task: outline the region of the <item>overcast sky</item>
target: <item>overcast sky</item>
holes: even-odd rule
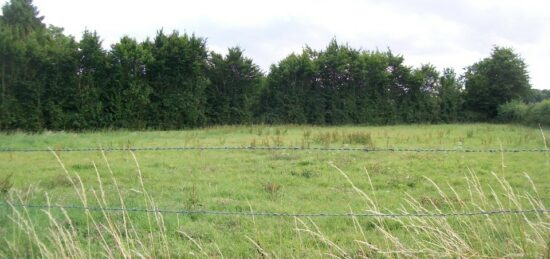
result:
[[[159,28],[163,28],[167,32],[174,30],[191,33],[207,38],[208,46],[211,50],[224,53],[227,47],[240,46],[264,71],[268,71],[270,65],[277,62],[292,52],[299,52],[306,44],[316,49],[323,49],[334,36],[340,42],[347,42],[353,47],[369,50],[390,48],[393,52],[405,55],[406,64],[415,66],[430,62],[439,68],[452,67],[462,74],[463,68],[489,55],[493,45],[512,47],[522,55],[528,65],[533,88],[550,89],[550,73],[548,63],[550,59],[550,3],[544,0],[458,0],[454,1],[440,0],[379,0],[357,1],[353,0],[315,1],[282,0],[272,1],[245,1],[241,0],[221,1],[206,0],[184,1],[157,0],[153,1],[117,0],[33,0],[47,23],[65,28],[66,33],[74,35],[78,39],[84,29],[96,30],[104,40],[104,46],[108,47],[125,34],[140,40],[154,36]]]

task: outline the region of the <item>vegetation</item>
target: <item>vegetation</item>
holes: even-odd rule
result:
[[[125,36],[107,49],[103,49],[101,37],[95,32],[85,30],[79,42],[64,33],[62,28],[45,25],[31,0],[11,0],[4,5],[0,17],[0,130],[89,130],[110,128],[139,129],[179,129],[213,125],[264,123],[284,123],[325,125],[354,124],[382,125],[404,123],[432,123],[493,120],[497,115],[498,106],[511,101],[538,102],[548,97],[548,92],[531,90],[525,64],[519,55],[509,48],[495,47],[490,56],[470,66],[463,76],[450,69],[439,71],[429,63],[416,68],[405,65],[403,56],[387,51],[364,51],[332,40],[324,50],[314,50],[307,47],[300,53],[293,53],[271,67],[266,75],[238,47],[230,48],[225,56],[209,51],[205,39],[194,35],[160,31],[151,39],[140,42]]]
[[[532,90],[524,61],[513,49],[495,46],[490,56],[468,67],[463,76],[448,68],[440,71],[428,63],[417,67],[406,66],[404,57],[389,50],[366,51],[332,40],[324,50],[314,50],[308,47],[272,65],[265,74],[239,47],[229,48],[225,56],[209,50],[205,38],[186,33],[158,31],[154,37],[141,42],[127,36],[105,49],[97,32],[84,31],[80,40],[64,34],[62,28],[46,25],[31,0],[10,0],[2,7],[0,22],[0,162],[0,243],[0,257],[88,258],[251,257],[341,257],[345,258],[398,257],[516,257],[539,258],[550,257],[550,213],[430,217],[275,217],[240,215],[161,213],[157,209],[246,213],[259,212],[322,214],[363,213],[456,213],[501,210],[545,210],[550,200],[550,161],[546,125],[550,125],[550,90]],[[327,147],[324,151],[312,149],[246,150],[216,149],[109,152],[70,152],[65,149],[92,147],[104,148],[171,147]],[[482,153],[460,152],[389,152],[336,151],[343,147],[475,149],[537,149],[547,152]],[[452,124],[429,126],[433,123],[473,122],[501,121],[539,127],[502,124]],[[11,148],[53,148],[53,152],[12,152]]]
[[[524,101],[528,102],[526,103],[531,103],[540,102],[546,99],[550,99],[550,89],[538,90],[540,89],[531,89],[530,92]]]
[[[465,75],[466,82],[465,85],[465,94],[466,102],[470,109],[478,114],[475,116],[484,116],[490,118],[494,118],[497,114],[497,109],[499,105],[513,100],[518,100],[528,95],[530,88],[529,79],[525,64],[522,59],[515,54],[512,49],[495,47],[491,57],[484,59],[469,67]]]
[[[201,150],[193,151],[90,152],[22,153],[0,152],[0,171],[1,201],[17,203],[73,205],[118,208],[148,208],[258,212],[267,211],[292,213],[405,212],[423,211],[431,213],[510,209],[543,209],[550,201],[549,157],[544,153],[468,153],[382,152],[294,151]],[[542,257],[548,254],[549,214],[506,215],[438,218],[369,218],[360,217],[294,218],[205,215],[182,215],[134,212],[34,209],[0,206],[0,257],[122,257],[127,256],[150,257],[325,257],[332,255],[350,257]],[[258,146],[363,147],[522,148],[546,148],[540,129],[513,125],[469,124],[362,127],[264,126],[229,126],[180,131],[135,132],[115,131],[79,133],[49,132],[34,134],[20,132],[0,134],[0,146],[15,148],[46,147],[58,148],[85,147],[216,146]]]
[[[529,125],[550,125],[550,100],[546,100],[536,103],[527,104],[517,101],[513,101],[499,106],[498,113],[498,117],[501,121],[506,122],[512,122],[523,123]]]

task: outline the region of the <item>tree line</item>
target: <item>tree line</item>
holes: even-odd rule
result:
[[[0,130],[82,130],[106,128],[151,129],[179,129],[209,125],[258,123],[341,124],[441,123],[463,121],[482,121],[496,119],[500,105],[516,100],[534,102],[549,98],[550,92],[531,89],[525,62],[510,48],[495,47],[490,56],[468,67],[462,76],[449,68],[439,71],[429,63],[416,68],[405,65],[403,56],[387,51],[364,51],[332,40],[324,50],[314,50],[306,46],[301,53],[293,53],[270,67],[266,74],[238,47],[229,48],[225,56],[208,50],[206,40],[193,34],[158,31],[155,37],[139,42],[126,35],[108,49],[103,48],[101,39],[96,32],[85,31],[78,42],[73,36],[64,34],[62,27],[46,26],[31,0],[11,0],[3,6],[0,18]]]

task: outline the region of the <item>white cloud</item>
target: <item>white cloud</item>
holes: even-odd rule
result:
[[[463,0],[459,1],[445,0],[352,0],[330,1],[297,0],[263,1],[242,0],[224,1],[220,0],[186,1],[159,0],[155,1],[107,0],[84,1],[80,0],[34,0],[42,15],[46,16],[45,22],[64,27],[67,33],[75,35],[77,39],[85,28],[96,30],[104,39],[107,47],[125,34],[141,40],[154,36],[157,30],[163,27],[165,31],[177,30],[208,38],[208,46],[219,53],[228,47],[238,45],[265,70],[271,65],[292,52],[299,52],[305,44],[317,49],[325,47],[329,40],[334,37],[357,48],[370,49],[390,47],[393,51],[404,55],[408,64],[413,65],[430,62],[441,68],[451,66],[461,73],[463,68],[488,55],[494,44],[513,47],[523,56],[528,64],[533,86],[537,88],[550,88],[550,73],[546,73],[546,63],[550,58],[550,13],[550,2],[539,0]]]

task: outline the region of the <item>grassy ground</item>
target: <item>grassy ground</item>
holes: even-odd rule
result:
[[[82,204],[80,193],[85,194],[90,205],[120,207],[120,195],[127,207],[150,207],[153,200],[158,208],[177,209],[236,211],[269,211],[293,213],[391,211],[426,209],[433,212],[509,208],[530,208],[550,204],[550,159],[548,153],[446,153],[386,152],[254,151],[205,150],[201,151],[141,151],[135,153],[141,174],[130,152],[107,152],[104,158],[100,152],[17,153],[13,152],[0,153],[0,194],[7,200],[35,203]],[[438,253],[449,256],[545,256],[550,236],[548,214],[541,217],[504,216],[494,220],[479,216],[466,222],[456,220],[425,222],[358,218],[315,218],[311,219],[196,215],[192,216],[165,215],[161,218],[146,213],[110,214],[72,210],[63,211],[13,210],[4,206],[0,210],[0,256],[62,256],[61,252],[46,254],[57,249],[42,247],[63,247],[72,242],[84,249],[70,249],[66,256],[108,256],[143,255],[147,257],[166,256],[284,257],[325,256],[430,256]],[[508,125],[466,124],[460,125],[361,127],[257,126],[219,127],[185,131],[145,132],[114,131],[83,133],[46,132],[39,134],[0,134],[0,147],[24,148],[129,147],[173,146],[260,146],[450,148],[545,148],[540,129]],[[422,233],[414,226],[446,226],[457,230],[469,249],[457,245],[422,247],[434,240],[444,243],[434,232]],[[468,237],[468,226],[488,230],[477,237]],[[120,244],[121,250],[108,252],[105,244]],[[52,237],[61,229],[67,230],[66,239]],[[59,156],[69,174],[62,169],[55,156]],[[133,229],[133,235],[120,229]],[[141,242],[130,241],[132,235]],[[117,235],[128,243],[117,241]],[[366,197],[356,189],[365,191]]]

